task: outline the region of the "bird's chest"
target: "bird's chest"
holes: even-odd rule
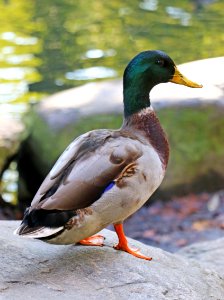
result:
[[[159,157],[164,169],[166,169],[168,163],[169,157],[169,144],[165,133],[163,129],[160,124],[159,120],[154,112],[151,107],[142,110],[138,113],[131,117],[127,124],[134,129],[139,131],[139,132],[148,142],[155,150]]]
[[[165,170],[158,154],[153,147],[145,146],[145,150],[143,147],[144,154],[137,160],[135,165],[133,166],[134,170],[130,176],[124,176],[121,182],[118,182],[114,190],[114,194],[119,195],[116,200],[120,203],[110,211],[120,211],[123,218],[123,220],[140,208],[150,197],[159,186],[163,179],[165,174]]]
[[[157,151],[152,147],[147,147],[147,150],[145,150],[144,154],[138,161],[137,176],[138,178],[137,183],[139,187],[138,190],[137,188],[139,194],[142,194],[143,202],[146,197],[148,199],[152,194],[159,186],[164,178],[165,172],[164,164],[163,164],[159,155]]]

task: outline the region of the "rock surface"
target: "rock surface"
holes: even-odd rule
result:
[[[126,253],[114,250],[112,246],[116,241],[115,233],[106,230],[102,231],[106,238],[105,247],[63,246],[49,245],[40,241],[20,238],[12,235],[13,231],[20,222],[6,221],[1,221],[0,254],[1,258],[0,263],[0,298],[4,300],[19,299],[106,299],[123,299],[176,300],[222,300],[224,293],[224,284],[223,271],[215,268],[212,263],[213,252],[212,247],[216,250],[216,243],[223,248],[224,244],[224,239],[207,244],[211,254],[206,257],[210,262],[208,266],[198,254],[197,261],[166,252],[160,249],[147,246],[131,239],[130,244],[141,248],[142,252],[153,257],[151,262],[138,259]],[[217,260],[224,262],[223,255],[219,254]],[[199,244],[196,249],[207,249],[206,247]]]
[[[21,142],[26,136],[26,131],[25,126],[22,121],[18,118],[16,118],[6,110],[5,110],[3,105],[1,105],[0,118],[0,175],[3,170],[4,167],[7,162],[8,159],[17,153],[20,146]]]
[[[186,247],[178,251],[178,254],[187,258],[195,260],[200,261],[201,264],[208,268],[210,268],[214,270],[218,273],[224,278],[224,261],[223,257],[224,249],[224,238],[222,238],[214,241],[197,243]]]

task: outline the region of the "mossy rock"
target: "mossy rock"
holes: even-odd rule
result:
[[[211,191],[222,188],[224,183],[224,157],[223,153],[224,145],[224,108],[217,105],[206,105],[195,107],[177,107],[162,109],[158,113],[164,128],[168,135],[171,150],[170,159],[166,176],[161,188],[162,190],[171,192],[173,194],[183,194],[189,192]]]
[[[159,109],[157,112],[162,125],[168,136],[171,150],[170,159],[167,172],[164,180],[159,190],[159,193],[168,197],[172,195],[182,194],[192,192],[209,191],[223,188],[224,178],[224,157],[223,153],[224,145],[224,108],[216,105],[205,105],[196,107],[186,107],[182,106]],[[34,189],[35,191],[43,179],[51,168],[58,157],[72,140],[81,134],[90,130],[101,128],[119,128],[122,123],[122,114],[116,114],[111,115],[107,114],[95,115],[81,118],[62,129],[52,130],[40,115],[34,111],[29,116],[32,120],[32,128],[31,135],[26,144],[29,149],[29,153],[32,157],[33,171],[39,173],[39,180]]]
[[[21,143],[27,136],[28,133],[22,121],[13,117],[11,114],[7,113],[3,114],[5,115],[0,115],[0,175],[3,172],[11,160],[17,153]]]

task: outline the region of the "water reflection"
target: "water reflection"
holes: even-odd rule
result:
[[[180,8],[176,7],[168,6],[167,8],[166,6],[166,11],[171,17],[175,19],[179,19],[181,23],[181,25],[185,26],[189,26],[190,25],[191,15],[192,14],[188,13],[184,10]]]
[[[106,51],[99,49],[91,49],[86,52],[84,57],[86,58],[93,59],[105,57],[115,56],[116,54],[116,50],[112,49],[104,50]]]
[[[16,204],[17,199],[17,195],[18,186],[17,181],[18,183],[18,175],[17,166],[16,162],[12,162],[7,170],[3,173],[2,177],[1,186],[1,193],[4,200],[4,201],[9,202],[13,204]]]
[[[10,102],[22,96],[28,92],[28,86],[25,82],[21,81],[22,82],[14,83],[1,83],[0,86],[1,93],[0,96],[0,101],[3,102]]]
[[[0,68],[0,81],[1,79],[6,80],[22,80],[24,79],[32,73],[33,71],[32,69],[23,67],[10,67],[8,68]]]
[[[19,36],[14,32],[3,32],[0,37],[2,40],[6,40],[7,41],[12,42],[18,45],[33,45],[37,44],[38,40],[36,37],[25,37]]]
[[[22,54],[20,55],[10,55],[10,56],[5,58],[5,61],[10,64],[19,64],[29,61],[33,59],[33,55],[31,54]]]
[[[117,72],[115,70],[101,66],[97,66],[95,67],[80,69],[78,69],[72,72],[67,72],[65,75],[66,78],[70,80],[85,80],[98,79],[115,77],[117,76]]]
[[[27,110],[28,108],[26,103],[16,103],[12,104],[4,103],[6,104],[1,104],[0,115],[0,119],[4,114],[4,117],[7,117],[7,115],[9,119],[13,117],[13,118],[17,118],[20,119],[22,114],[23,114],[28,111]]]
[[[29,81],[35,73],[35,70],[31,68],[21,67],[10,67],[6,68],[0,68],[0,91],[1,89],[0,98],[0,102],[11,102],[16,100],[24,95],[28,93],[28,83]]]
[[[158,8],[158,0],[145,0],[141,2],[140,1],[139,7],[144,10],[149,11],[156,11]]]

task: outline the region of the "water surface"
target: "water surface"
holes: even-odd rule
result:
[[[223,55],[224,33],[224,2],[208,0],[186,0],[172,1],[146,0],[110,1],[98,0],[92,1],[74,0],[62,0],[47,1],[34,0],[30,1],[22,0],[6,0],[0,2],[0,104],[14,104],[14,113],[18,108],[19,113],[25,109],[22,104],[37,101],[46,94],[51,94],[57,91],[80,85],[89,81],[122,76],[123,69],[129,60],[138,52],[148,49],[160,49],[165,51],[178,63]]]

